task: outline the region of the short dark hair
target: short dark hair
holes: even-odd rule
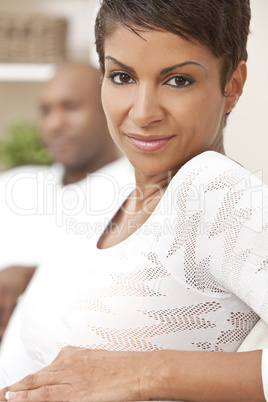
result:
[[[188,40],[196,40],[208,47],[215,56],[222,59],[221,86],[223,93],[225,85],[238,64],[241,60],[247,61],[247,40],[249,32],[249,27],[251,15],[250,4],[250,0],[102,0],[95,24],[96,48],[98,53],[101,71],[104,72],[104,42],[106,37],[120,24],[133,31],[138,34],[138,31],[134,31],[133,24],[141,28],[164,30],[174,33]]]

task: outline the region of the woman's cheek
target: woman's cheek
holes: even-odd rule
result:
[[[113,95],[113,94],[111,91],[103,90],[102,97],[102,103],[105,114],[108,122],[112,121],[117,118],[116,117],[118,113],[119,109],[119,105],[117,103],[117,97]]]

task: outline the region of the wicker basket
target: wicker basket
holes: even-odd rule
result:
[[[14,62],[29,63],[50,63],[62,61],[66,58],[66,41],[68,25],[68,21],[63,18],[53,18],[45,16],[35,15],[27,16],[2,14],[0,17],[0,62],[6,62],[10,63]]]

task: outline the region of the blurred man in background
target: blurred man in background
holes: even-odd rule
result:
[[[46,83],[41,93],[40,102],[41,117],[40,132],[40,138],[53,160],[62,163],[64,170],[62,180],[64,185],[77,182],[85,178],[88,174],[96,171],[116,159],[116,150],[113,142],[109,134],[104,114],[102,109],[100,93],[100,74],[98,70],[87,65],[71,64],[62,67],[53,79]]]
[[[51,158],[55,163],[50,167],[27,166],[16,168],[1,174],[0,181],[0,242],[1,246],[0,261],[0,336],[2,336],[17,300],[28,284],[41,260],[43,255],[49,252],[49,240],[53,228],[62,228],[64,235],[76,235],[88,240],[93,238],[93,224],[100,223],[100,231],[105,225],[105,216],[107,221],[117,206],[113,201],[118,198],[118,193],[129,181],[132,176],[132,171],[127,161],[122,158],[117,159],[118,153],[109,134],[101,104],[100,72],[88,64],[67,64],[60,67],[54,77],[44,85],[40,95],[40,139],[47,149]]]

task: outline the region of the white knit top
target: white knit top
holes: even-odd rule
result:
[[[78,265],[76,255],[72,255],[72,243],[68,244],[67,238],[63,249],[54,256],[50,253],[31,284],[22,306],[20,330],[20,344],[13,362],[6,355],[0,363],[0,385],[5,386],[21,377],[50,363],[64,345],[71,345],[110,350],[153,351],[162,349],[201,350],[222,352],[236,350],[260,316],[268,323],[268,188],[242,167],[226,157],[213,152],[205,152],[186,163],[173,178],[155,210],[146,222],[124,241],[113,247],[101,250],[94,246],[86,248],[84,242],[80,248]]]

